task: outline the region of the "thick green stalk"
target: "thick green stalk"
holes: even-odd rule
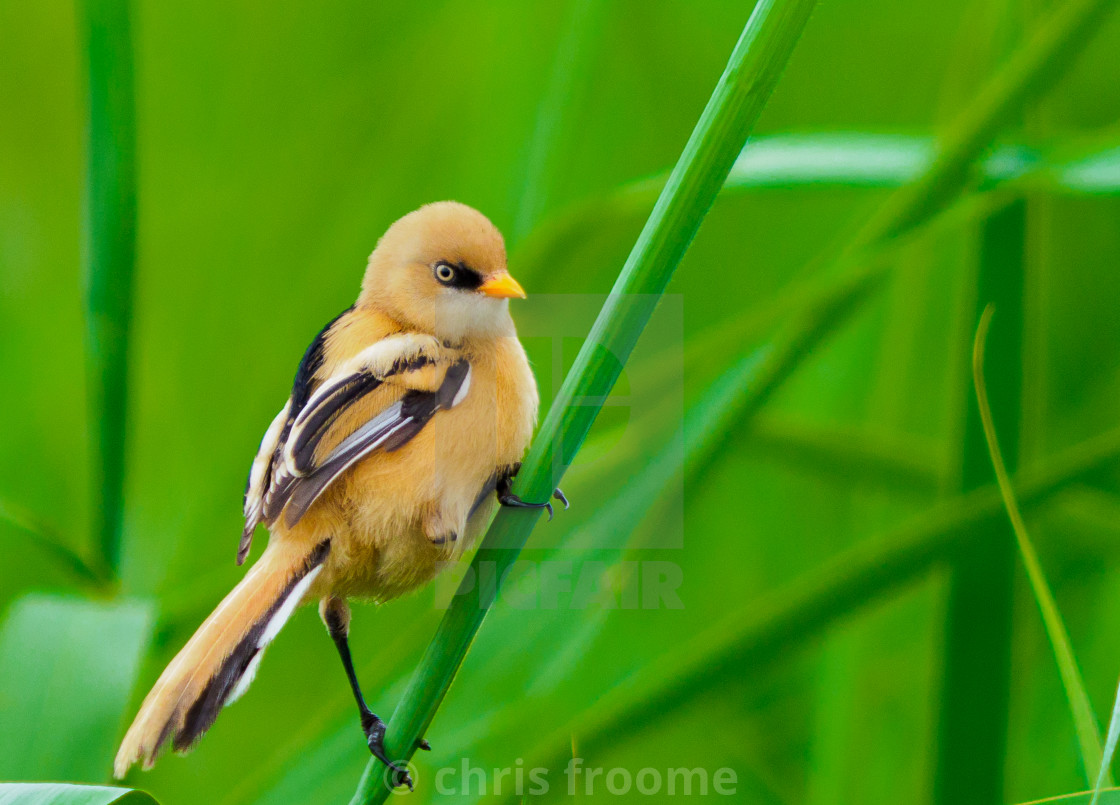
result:
[[[1004,759],[1011,677],[1010,661],[1013,605],[1014,537],[1006,521],[994,521],[975,531],[972,540],[953,564],[947,608],[945,659],[942,683],[937,764],[934,781],[935,802],[1002,802]],[[1000,443],[1006,446],[1005,454],[1012,473],[1018,458],[1020,409],[1023,270],[1026,227],[1026,204],[1020,200],[994,214],[983,227],[974,303],[967,319],[971,324],[991,301],[1007,313],[992,347],[999,358],[988,375],[991,400],[1001,424]],[[960,490],[964,493],[991,484],[994,478],[982,421],[966,382],[957,402],[964,415],[963,441],[960,456]]]
[[[526,457],[513,490],[526,500],[546,500],[575,456],[672,275],[718,193],[779,78],[815,4],[815,0],[759,0],[704,111]],[[391,757],[410,758],[417,742],[430,723],[495,596],[499,579],[513,562],[539,516],[539,511],[507,510],[500,511],[471,565],[483,589],[473,594],[462,588],[446,615],[391,720],[386,744]],[[370,761],[352,803],[383,802],[391,793],[378,770],[382,764]],[[497,570],[493,583],[484,585],[478,569],[490,561]]]
[[[83,5],[86,53],[88,58],[89,122],[87,133],[87,173],[84,195],[83,268],[87,347],[87,376],[92,464],[92,522],[94,538],[100,549],[100,559],[114,576],[119,568],[123,494],[128,348],[132,301],[132,280],[135,257],[136,192],[135,119],[129,4],[126,0],[85,0]]]

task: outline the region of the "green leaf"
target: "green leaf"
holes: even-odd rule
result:
[[[122,719],[149,637],[151,614],[148,604],[133,601],[106,603],[31,594],[14,603],[0,632],[0,719],[5,727],[0,733],[0,779],[53,779],[88,781],[107,779]]]
[[[111,805],[116,802],[125,805],[141,805],[157,802],[150,795],[144,792],[131,789],[95,786],[82,786],[59,783],[13,783],[0,785],[0,805]]]
[[[937,142],[934,137],[866,132],[792,132],[753,139],[738,158],[725,185],[725,191],[745,190],[754,188],[803,186],[893,188],[915,181],[934,163],[937,153]],[[1120,146],[1106,145],[1074,157],[1064,157],[1021,145],[1010,145],[997,148],[976,166],[983,184],[988,187],[1014,182],[1022,183],[1032,189],[1072,195],[1113,195],[1120,192]],[[636,184],[630,192],[640,189]]]

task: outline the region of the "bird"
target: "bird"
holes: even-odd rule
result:
[[[246,693],[265,650],[298,606],[318,600],[320,615],[336,647],[359,711],[359,720],[369,751],[393,770],[395,784],[413,785],[405,767],[386,756],[384,722],[366,705],[349,649],[350,599],[388,601],[424,585],[472,545],[499,505],[553,510],[550,502],[525,502],[510,491],[535,427],[539,402],[535,379],[509,311],[509,300],[527,296],[509,271],[502,234],[480,211],[451,200],[424,205],[388,226],[368,260],[357,301],[320,330],[300,360],[289,398],[267,428],[251,466],[243,501],[245,524],[237,550],[237,564],[245,562],[258,524],[268,527],[268,547],[162,672],[123,738],[113,766],[118,780],[137,762],[150,769],[161,750],[190,751],[224,708]],[[553,497],[568,505],[559,488]]]

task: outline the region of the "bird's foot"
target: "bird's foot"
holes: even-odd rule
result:
[[[422,738],[417,738],[416,743],[417,748],[426,751],[431,751],[431,746],[427,740]]]
[[[547,509],[549,521],[553,518],[554,512],[551,502],[535,503],[525,501],[511,491],[513,475],[504,478],[497,486],[497,494],[499,503],[504,506],[519,508]],[[555,488],[552,497],[561,502],[565,509],[568,509],[570,504],[561,489]]]
[[[390,760],[385,751],[384,741],[386,726],[380,718],[372,714],[362,717],[362,727],[367,739],[367,744],[372,755],[385,764],[392,772],[391,784],[393,788],[403,785],[407,785],[409,789],[413,791],[413,782],[407,768],[399,762]]]

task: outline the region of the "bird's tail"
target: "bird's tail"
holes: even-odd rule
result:
[[[327,540],[309,552],[281,544],[272,545],[207,619],[167,667],[145,699],[135,719],[124,738],[114,763],[114,775],[121,779],[133,763],[142,762],[145,769],[152,767],[159,751],[169,741],[176,752],[187,752],[213,723],[222,707],[237,699],[249,686],[265,649],[307,593],[331,547]]]

